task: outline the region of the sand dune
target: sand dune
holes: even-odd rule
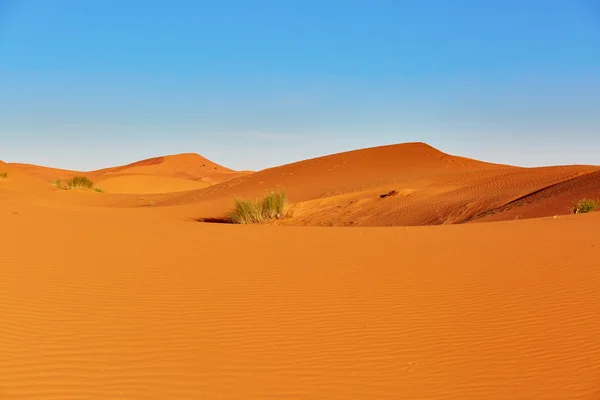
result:
[[[102,179],[97,186],[107,192],[114,193],[137,194],[163,193],[167,192],[171,193],[176,192],[181,192],[204,188],[211,185],[205,182],[178,178],[173,178],[160,176],[144,175],[135,175],[120,175],[113,178]]]
[[[66,181],[74,176],[85,176],[107,188],[115,188],[114,193],[157,193],[186,191],[201,188],[239,176],[248,175],[250,171],[234,171],[219,165],[197,154],[187,153],[153,158],[132,163],[127,165],[92,171],[79,171],[59,169],[27,164],[13,163],[8,164],[7,167],[35,181],[39,181],[47,184],[58,179]],[[174,178],[169,180],[160,178]]]
[[[570,166],[535,168],[523,168],[487,163],[446,154],[423,143],[409,143],[347,152],[277,167],[234,178],[201,190],[153,198],[157,205],[186,206],[187,217],[220,217],[231,208],[233,197],[256,198],[271,190],[285,189],[292,203],[293,218],[287,219],[283,224],[296,225],[343,226],[393,226],[430,225],[471,222],[484,218],[518,200],[551,186],[600,170],[598,166]],[[568,207],[564,207],[561,212],[554,208],[531,215],[544,216],[569,213]],[[579,190],[565,191],[565,202],[579,201]],[[496,215],[496,220],[516,218],[508,212]],[[590,187],[589,194],[600,196],[600,191]],[[393,191],[396,195],[383,198],[380,196]],[[524,212],[521,217],[526,218],[531,214]]]
[[[240,172],[229,169],[215,163],[197,154],[190,153],[159,157],[145,160],[122,166],[94,171],[89,173],[90,178],[97,182],[102,189],[113,193],[144,194],[181,192],[204,188],[210,185],[248,174],[250,172]]]
[[[232,171],[192,154],[160,157],[124,166],[85,173],[107,192],[58,190],[48,182],[82,173],[20,164],[0,164],[11,175],[0,183],[0,318],[0,399],[282,399],[596,399],[600,394],[600,240],[596,234],[600,213],[566,216],[570,203],[583,197],[600,198],[600,166],[524,168],[486,163],[449,155],[419,142],[342,153],[250,173]],[[239,226],[193,222],[196,217],[218,217],[230,208],[234,196],[254,197],[279,188],[287,190],[294,214],[279,225],[338,225],[358,227]],[[390,225],[445,225],[365,228]]]
[[[109,198],[110,206],[135,207],[151,204],[155,206],[179,206],[170,211],[175,218],[221,218],[232,206],[234,197],[255,198],[271,190],[285,189],[290,199],[293,216],[281,223],[290,225],[343,226],[398,226],[431,225],[514,219],[568,214],[570,205],[583,197],[600,197],[600,189],[597,180],[582,178],[600,171],[598,166],[572,166],[525,168],[488,163],[447,154],[423,143],[408,143],[346,152],[267,169],[256,173],[231,171],[196,154],[184,154],[154,158],[123,166],[84,173],[96,182],[98,186],[110,193],[131,195],[129,197]],[[48,183],[50,176],[72,177],[76,172],[15,164],[19,171]],[[551,199],[559,195],[558,188],[530,197],[562,183],[567,186],[560,193],[560,200]],[[543,205],[536,200],[541,196],[549,197]],[[522,207],[526,202],[534,200],[537,205]],[[85,198],[100,206],[101,200]],[[395,195],[383,198],[383,194],[391,192]],[[137,194],[147,195],[141,199]]]
[[[598,393],[600,343],[600,270],[598,266],[600,243],[596,234],[600,214],[548,219],[440,227],[382,229],[242,227],[165,220],[153,215],[150,208],[117,214],[48,209],[20,204],[13,210],[0,201],[3,232],[0,281],[0,397],[10,399],[124,398],[131,399],[253,399],[276,398],[315,399],[593,399]]]
[[[409,179],[416,180],[425,175],[435,176],[458,171],[465,173],[476,171],[501,170],[512,167],[486,163],[446,154],[424,143],[408,143],[404,144],[378,147],[336,154],[264,170],[250,175],[237,178],[207,190],[207,194],[220,194],[224,191],[238,195],[259,195],[270,189],[285,188],[293,201],[303,201],[380,187]]]
[[[67,179],[75,175],[82,175],[83,173],[76,171],[52,168],[28,164],[14,163],[10,163],[6,165],[12,170],[21,174],[29,177],[34,180],[38,180],[48,182],[58,179]]]
[[[530,218],[541,217],[551,215],[559,215],[567,213],[570,209],[578,200],[587,198],[592,199],[600,199],[600,169],[596,171],[577,176],[546,187],[509,203],[499,208],[488,211],[488,214],[478,219],[478,221],[494,221],[511,219]]]
[[[122,207],[155,206],[178,206],[169,210],[172,218],[220,218],[231,208],[235,197],[256,198],[271,190],[285,190],[290,199],[292,216],[281,223],[289,225],[342,226],[403,226],[448,224],[494,220],[504,220],[568,214],[570,205],[583,197],[600,197],[600,187],[597,180],[586,178],[600,171],[599,166],[570,166],[526,168],[488,163],[447,154],[423,143],[408,143],[346,152],[272,168],[257,172],[236,172],[211,162],[196,154],[185,154],[154,158],[124,166],[85,173],[100,187],[110,193],[131,195],[123,197],[107,197],[107,205]],[[39,179],[54,176],[76,173],[31,166],[19,166],[19,170]],[[86,202],[102,206],[102,199],[81,198]],[[541,196],[549,197],[542,205],[537,199]],[[525,202],[535,200],[536,205],[522,206]],[[393,196],[380,197],[392,191]],[[143,199],[135,194],[144,194]]]
[[[246,173],[234,171],[213,162],[195,153],[187,153],[175,155],[158,157],[144,160],[118,167],[104,169],[91,172],[90,175],[97,178],[101,177],[119,175],[146,175],[177,178],[191,180],[203,181],[209,183],[220,182]]]

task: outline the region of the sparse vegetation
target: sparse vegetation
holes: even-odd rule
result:
[[[575,214],[587,213],[597,211],[600,207],[600,201],[589,199],[582,199],[574,205],[571,209],[572,213]]]
[[[279,219],[283,217],[286,204],[287,204],[287,199],[286,195],[284,191],[278,192],[272,192],[265,196],[262,202],[261,212],[264,219]]]
[[[86,177],[82,176],[76,176],[66,181],[66,187],[62,186],[62,183],[60,179],[55,179],[57,180],[52,181],[52,186],[53,186],[59,189],[68,190],[81,189],[88,190],[92,190],[99,193],[103,193],[104,191],[102,188],[94,187],[94,183]]]
[[[280,192],[271,192],[262,199],[258,199],[254,201],[242,199],[235,199],[235,208],[227,215],[227,219],[233,223],[238,224],[245,224],[260,223],[269,220],[283,218],[285,207],[287,203],[287,198],[285,192]]]
[[[8,173],[6,172],[0,172],[0,178],[5,179],[8,177]]]
[[[82,176],[76,176],[67,181],[68,188],[71,189],[91,189],[95,186],[94,185],[92,181],[86,177]]]
[[[235,199],[235,206],[234,210],[230,212],[227,216],[229,220],[233,223],[240,224],[246,224],[259,223],[263,221],[262,212],[262,206],[261,202],[242,199]]]

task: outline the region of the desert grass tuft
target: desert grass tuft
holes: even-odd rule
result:
[[[68,188],[71,189],[93,189],[94,185],[92,181],[86,177],[82,176],[76,176],[67,181]]]
[[[8,177],[8,173],[6,172],[0,172],[0,178],[5,179]]]
[[[572,213],[575,214],[587,213],[597,211],[600,207],[600,201],[589,199],[582,199],[575,204],[571,209]]]
[[[269,220],[282,218],[284,214],[284,210],[287,203],[285,192],[271,192],[263,198],[255,200],[235,199],[235,208],[226,216],[229,221],[236,224],[249,224],[260,223]]]
[[[98,187],[94,187],[93,191],[94,190],[96,192],[100,193],[104,193],[104,190]]]
[[[262,214],[264,219],[278,219],[284,216],[284,210],[287,202],[287,198],[284,190],[279,192],[272,192],[267,195],[262,201]]]
[[[242,199],[235,199],[235,205],[234,209],[226,216],[232,223],[239,224],[246,224],[259,223],[263,221],[263,215],[262,211],[261,202]]]

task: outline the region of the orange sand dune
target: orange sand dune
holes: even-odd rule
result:
[[[271,190],[286,190],[291,203],[290,212],[293,216],[280,223],[289,225],[354,226],[401,226],[450,224],[491,220],[502,220],[568,214],[570,205],[583,197],[600,197],[599,180],[584,178],[600,171],[598,166],[569,166],[534,168],[524,168],[488,163],[446,154],[423,143],[409,143],[345,152],[255,172],[235,172],[215,164],[196,154],[183,154],[150,159],[124,166],[86,173],[99,187],[112,194],[129,194],[123,196],[81,197],[73,201],[91,205],[108,205],[112,207],[172,206],[168,212],[171,217],[183,219],[204,218],[220,218],[231,208],[235,197],[255,198]],[[51,172],[55,176],[64,171],[21,165],[19,171],[35,177],[46,176]],[[528,200],[535,201],[535,205],[514,208]],[[38,203],[43,203],[45,194],[38,193]],[[537,199],[541,196],[547,197],[543,207]],[[31,184],[23,191],[32,192]],[[44,190],[48,189],[48,181],[44,181]]]
[[[7,166],[10,170],[29,177],[34,180],[49,182],[58,179],[68,179],[75,175],[81,175],[82,173],[76,171],[52,168],[34,165],[17,163],[8,163]]]
[[[45,186],[58,179],[64,182],[73,177],[79,175],[88,177],[104,190],[114,193],[144,194],[188,191],[198,189],[236,177],[249,174],[249,171],[234,171],[219,165],[197,154],[190,153],[153,158],[122,166],[86,172],[56,169],[34,165],[14,163],[9,165],[13,170],[30,178],[30,182],[37,181],[38,187],[42,182]]]
[[[384,146],[341,153],[268,169],[248,175],[235,178],[201,191],[192,192],[186,195],[181,195],[162,204],[166,205],[193,202],[202,202],[219,198],[226,198],[230,201],[232,196],[252,197],[261,195],[270,190],[285,189],[293,203],[374,189],[378,191],[389,186],[408,180],[424,186],[431,182],[423,180],[415,182],[425,175],[433,178],[459,172],[466,174],[504,170],[514,168],[509,166],[491,164],[446,154],[424,143],[408,143],[396,145]]]
[[[285,188],[293,201],[302,201],[369,189],[391,184],[408,179],[416,179],[425,174],[436,176],[458,171],[465,173],[474,171],[503,170],[511,167],[487,163],[446,154],[424,143],[407,143],[403,144],[377,147],[335,154],[268,169],[247,176],[243,176],[215,186],[206,191],[207,194],[220,195],[224,192],[243,195],[260,195],[270,189]]]
[[[600,397],[600,240],[597,234],[600,213],[485,223],[492,219],[518,219],[566,214],[570,203],[582,197],[599,197],[600,166],[523,168],[485,163],[446,154],[422,143],[412,143],[342,153],[251,173],[237,173],[208,163],[198,155],[167,156],[86,174],[107,192],[57,190],[48,181],[80,173],[19,164],[0,165],[10,176],[0,180],[0,319],[0,399],[266,399],[528,399],[589,400]],[[277,223],[281,225],[447,225],[385,228],[324,228],[289,226],[239,226],[193,222],[196,217],[218,217],[230,208],[234,196],[253,197],[278,188],[288,191],[293,216]]]
[[[494,221],[512,219],[529,218],[540,217],[550,215],[558,215],[567,213],[576,202],[586,198],[600,200],[600,170],[581,175],[575,177],[545,188],[509,203],[500,208],[488,211],[487,215],[478,219],[478,221]]]
[[[201,224],[166,218],[159,208],[123,209],[88,207],[52,208],[0,197],[1,250],[0,255],[0,398],[13,399],[260,399],[524,399],[595,399],[600,393],[600,240],[596,234],[600,214],[545,219],[432,227],[386,228],[313,228]]]
[[[202,181],[198,181],[179,178],[175,178],[149,175],[135,175],[119,175],[118,176],[101,180],[98,186],[106,192],[115,193],[146,194],[171,192],[183,192],[207,187],[211,184]]]
[[[570,166],[535,168],[523,168],[487,163],[446,154],[423,143],[409,143],[347,152],[277,167],[238,177],[201,190],[153,198],[157,206],[168,205],[189,206],[185,211],[187,217],[220,217],[231,208],[233,197],[255,198],[270,190],[285,189],[292,203],[293,216],[282,223],[292,225],[364,226],[430,225],[469,222],[483,218],[516,201],[551,186],[600,170],[598,166]],[[565,199],[571,202],[577,201],[578,190],[568,190]],[[548,210],[531,216],[555,215],[556,209]],[[512,219],[511,214],[498,214],[497,219]],[[566,214],[570,211],[566,206],[560,214]],[[393,191],[394,196],[380,196]],[[130,204],[126,200],[121,205]],[[600,198],[600,191],[595,192]]]
[[[202,181],[209,183],[219,182],[237,176],[246,174],[248,172],[240,172],[231,170],[213,162],[197,154],[192,153],[158,157],[140,161],[124,166],[109,168],[91,172],[90,174],[95,177],[101,177],[128,174],[135,175],[147,175],[169,177],[174,177],[184,179]]]

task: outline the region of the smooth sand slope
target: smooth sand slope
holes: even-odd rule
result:
[[[177,178],[200,181],[211,183],[220,182],[244,173],[242,173],[232,170],[215,163],[195,153],[187,153],[175,155],[158,157],[140,161],[123,166],[105,169],[91,172],[90,175],[94,177],[123,176],[121,175],[146,175]]]
[[[53,209],[0,200],[2,239],[0,286],[0,398],[13,399],[281,399],[597,399],[600,394],[600,241],[597,234],[600,214],[439,227],[371,228],[250,227],[186,222],[167,219],[150,209]]]
[[[281,223],[291,225],[352,226],[394,226],[451,224],[477,221],[492,214],[499,220],[568,214],[571,205],[583,197],[590,196],[600,197],[600,183],[583,177],[600,171],[599,166],[566,166],[535,168],[523,168],[487,163],[446,154],[423,143],[409,143],[347,152],[277,167],[234,178],[205,189],[152,197],[157,206],[179,206],[180,217],[217,218],[222,216],[231,208],[233,197],[255,198],[271,190],[285,189],[291,201],[293,217]],[[535,205],[517,202],[531,195],[561,183],[569,186],[559,201],[549,200],[551,207],[534,209]],[[123,199],[117,204],[135,206],[140,205],[136,201]],[[518,205],[518,213],[504,213],[508,205]],[[381,198],[382,195],[393,191],[395,195]]]
[[[184,192],[208,187],[211,184],[205,182],[179,178],[166,177],[160,176],[127,174],[118,176],[113,178],[103,179],[97,184],[105,191],[111,193],[138,194],[168,193],[179,192]]]
[[[585,197],[600,198],[600,166],[563,166],[536,168],[524,168],[488,163],[447,154],[423,143],[407,143],[341,153],[268,169],[253,173],[248,171],[236,172],[211,162],[196,154],[182,154],[145,160],[125,166],[84,173],[107,193],[101,197],[69,195],[61,201],[71,204],[121,207],[141,207],[152,206],[176,219],[220,219],[231,209],[235,197],[256,198],[272,190],[285,190],[290,200],[290,217],[279,223],[286,225],[342,226],[400,226],[454,224],[470,222],[506,220],[569,214],[571,205]],[[25,185],[22,192],[31,193],[35,190],[38,204],[55,204],[56,194],[49,193],[51,177],[60,176],[66,179],[80,173],[30,166],[10,164],[16,172],[25,175],[23,179],[15,179],[14,186]]]
[[[489,216],[483,216],[477,221],[494,221],[510,219],[529,218],[563,214],[573,205],[574,199],[582,199],[586,198],[595,199],[600,199],[600,170],[575,177],[550,186],[518,199],[499,208],[488,212]]]
[[[198,155],[161,157],[126,166],[85,173],[107,192],[59,190],[49,180],[81,173],[19,164],[0,165],[10,176],[0,181],[0,399],[374,399],[599,399],[600,391],[600,213],[566,216],[570,203],[582,197],[600,197],[599,167],[589,166],[526,168],[490,164],[445,154],[419,142],[343,153],[252,173],[218,172]],[[245,226],[199,223],[194,218],[219,216],[231,207],[233,196],[253,197],[281,187],[288,191],[294,216],[278,223],[285,225],[359,225],[355,227]],[[446,224],[437,226],[360,227],[360,225]],[[185,185],[212,185],[188,191]],[[396,194],[382,199],[380,195],[396,189]]]
[[[86,172],[56,169],[27,164],[11,163],[6,167],[27,178],[20,180],[22,185],[26,180],[31,188],[32,183],[40,188],[47,188],[49,183],[58,179],[64,182],[76,175],[85,176],[92,180],[103,190],[110,193],[138,194],[179,192],[199,189],[240,176],[246,175],[250,171],[234,171],[213,162],[197,154],[188,153],[152,158],[121,166]]]
[[[111,193],[144,194],[181,192],[204,188],[209,186],[248,173],[234,171],[217,164],[197,154],[181,154],[177,155],[160,157],[145,160],[119,167],[90,172],[90,177],[96,181],[103,190]]]

